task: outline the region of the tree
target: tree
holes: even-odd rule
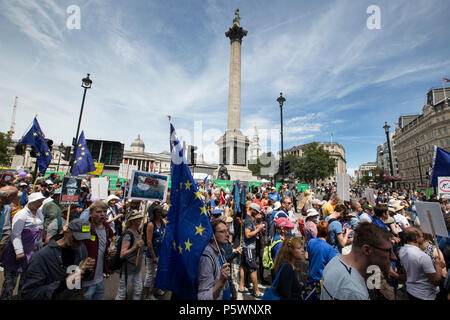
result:
[[[377,187],[380,187],[387,182],[384,181],[384,169],[379,167],[374,168],[376,169],[372,169],[368,171],[366,175],[365,175],[360,179],[361,185],[368,185],[372,183],[377,185]]]
[[[252,161],[248,163],[248,168],[254,176],[265,179],[270,179],[274,177],[278,170],[278,162],[272,153],[268,152],[269,153],[264,153],[257,159]]]
[[[11,165],[11,161],[13,156],[13,151],[8,148],[11,143],[11,139],[10,139],[8,134],[0,132],[0,165],[3,166],[8,167]]]
[[[302,182],[312,183],[316,180],[322,180],[331,176],[334,172],[336,167],[336,160],[331,156],[330,152],[326,150],[316,142],[314,142],[307,145],[303,148],[303,155],[300,159],[294,156],[288,158],[291,162],[290,166],[292,174]],[[295,157],[298,160],[294,160]]]

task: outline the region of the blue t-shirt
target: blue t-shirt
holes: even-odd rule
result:
[[[336,254],[335,249],[325,241],[321,239],[317,238],[312,238],[308,243],[306,251],[308,252],[309,268],[309,281],[315,280],[318,281],[322,279],[322,274],[324,269],[326,265]]]
[[[339,221],[335,220],[329,224],[329,236],[331,244],[335,250],[336,254],[340,254],[342,253],[342,249],[338,244],[337,236],[342,233],[343,230],[342,225]],[[329,216],[325,218],[326,223],[327,222],[331,219]]]
[[[275,203],[276,202],[281,200],[281,199],[278,193],[269,193],[269,199],[273,199]]]
[[[373,220],[373,224],[374,223],[388,231],[390,231],[389,227],[388,227],[378,218],[374,218]]]

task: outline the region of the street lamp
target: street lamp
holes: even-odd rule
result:
[[[284,158],[283,139],[283,114],[282,112],[283,104],[286,100],[282,95],[281,91],[280,93],[280,97],[277,98],[277,100],[280,106],[281,125],[281,159],[282,177],[282,182],[284,183],[285,174],[284,163]]]
[[[392,160],[391,149],[389,135],[389,130],[390,126],[389,126],[386,121],[385,124],[383,127],[385,130],[386,135],[387,139],[388,148],[389,160],[390,166],[391,176],[394,176],[394,173]]]
[[[420,179],[421,185],[423,185],[423,181],[421,165],[419,154],[420,150],[418,143],[419,145],[419,140],[416,140],[416,148],[418,163],[419,167]]]
[[[84,88],[84,92],[82,101],[80,113],[79,118],[76,135],[73,141],[74,151],[77,145],[79,132],[81,121],[84,105],[87,89],[90,89],[93,81],[90,78],[90,74],[88,73],[86,78],[83,78],[82,81],[81,87]]]

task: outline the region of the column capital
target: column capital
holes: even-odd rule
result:
[[[247,35],[248,30],[245,30],[241,27],[236,24],[233,24],[232,28],[229,28],[229,29],[225,34],[226,37],[230,38],[230,42],[237,41],[239,41],[241,44],[242,42],[242,38]]]

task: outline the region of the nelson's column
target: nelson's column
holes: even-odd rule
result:
[[[247,152],[250,142],[248,138],[243,135],[240,129],[241,93],[241,46],[243,37],[247,35],[247,31],[243,29],[240,25],[239,9],[236,9],[235,16],[232,27],[224,35],[230,39],[231,45],[229,83],[228,108],[228,118],[227,129],[225,133],[220,139],[215,142],[219,147],[219,168],[215,171],[214,175],[220,178],[220,174],[222,165],[226,168],[231,180],[251,181],[256,179],[247,167]]]

